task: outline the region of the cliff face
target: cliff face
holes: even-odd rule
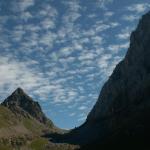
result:
[[[131,107],[136,108],[138,104],[146,102],[150,97],[150,92],[146,91],[150,88],[150,12],[145,15],[141,19],[137,28],[132,34],[130,40],[130,46],[126,55],[126,56],[123,61],[118,64],[109,79],[105,84],[103,87],[98,100],[96,104],[88,116],[87,121],[91,121],[106,117],[113,116],[113,115]]]
[[[50,126],[54,126],[53,125],[52,121],[49,120],[42,111],[42,110],[38,102],[33,101],[33,99],[26,94],[21,88],[16,89],[6,100],[3,100],[5,101],[1,104],[4,106],[8,108],[14,112],[15,113],[20,113],[25,116],[29,115],[28,114],[32,116],[32,117],[36,119],[40,122],[45,124],[49,124]]]
[[[95,105],[89,114],[86,121],[83,125],[76,129],[71,132],[71,136],[73,136],[72,141],[78,141],[82,144],[94,142],[101,143],[116,140],[116,142],[122,139],[122,141],[126,142],[130,139],[134,139],[138,138],[144,139],[150,132],[150,12],[146,13],[140,21],[136,30],[131,34],[130,41],[130,46],[126,55],[124,59],[117,65],[112,74],[104,85],[102,89],[98,99]]]

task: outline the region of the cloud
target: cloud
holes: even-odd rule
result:
[[[81,106],[77,109],[82,110],[83,110],[87,109],[87,106]]]
[[[128,39],[130,35],[130,33],[126,33],[128,32],[124,33],[121,33],[116,36],[120,39]]]
[[[123,15],[122,19],[126,21],[128,21],[132,22],[140,18],[138,17],[140,16],[135,15],[131,14],[133,15]]]
[[[54,29],[55,28],[55,24],[54,21],[50,20],[50,18],[45,18],[47,19],[44,19],[41,23],[43,29]]]
[[[1,84],[0,89],[2,97],[6,96],[9,92],[9,94],[19,86],[23,88],[34,98],[40,102],[45,110],[48,110],[47,107],[52,107],[51,112],[47,111],[45,113],[55,113],[56,108],[61,108],[59,112],[64,112],[69,115],[66,115],[69,119],[74,118],[78,119],[80,125],[86,118],[86,116],[96,101],[100,90],[104,82],[112,72],[115,66],[122,58],[129,44],[127,41],[132,28],[129,26],[136,20],[131,15],[138,17],[138,14],[130,10],[125,14],[123,14],[123,19],[118,19],[118,11],[120,14],[120,18],[124,10],[122,9],[117,10],[109,9],[109,4],[112,4],[113,0],[94,0],[90,2],[86,1],[73,0],[69,1],[67,0],[59,1],[57,4],[53,1],[49,0],[36,2],[31,0],[14,0],[12,6],[7,9],[13,9],[13,12],[6,9],[0,16],[0,49],[1,53],[0,60],[0,70],[1,68],[0,78]],[[125,28],[123,23],[127,23],[124,21],[128,21],[129,29]]]
[[[108,63],[109,61],[112,57],[112,55],[110,54],[103,54],[101,58],[99,59],[98,63],[100,68],[102,69],[103,68],[107,68],[108,67]]]
[[[15,3],[13,0],[12,5],[12,9],[14,12],[18,12],[21,11],[21,12],[26,10],[30,7],[33,6],[35,2],[33,1],[35,0],[15,0]]]
[[[86,120],[87,116],[83,116],[79,118],[78,119],[77,121],[79,122],[82,122]]]
[[[38,12],[36,16],[37,18],[41,18],[40,24],[42,25],[42,29],[47,29],[45,30],[50,29],[54,29],[56,26],[56,21],[58,14],[58,13],[55,7],[53,7],[50,5],[44,4],[46,5],[43,5],[41,10]]]
[[[73,113],[69,114],[70,117],[72,117],[76,115],[76,113]]]
[[[117,53],[123,49],[127,49],[129,46],[129,42],[125,42],[127,43],[119,44],[109,45],[108,48],[108,50],[112,52],[113,53]]]
[[[127,27],[124,29],[122,29],[120,33],[115,36],[120,40],[129,40],[130,34],[131,36],[132,27]],[[126,48],[126,47],[125,46],[125,48]]]
[[[138,4],[134,4],[132,5],[127,7],[127,11],[128,10],[132,12],[138,13],[142,13],[145,12],[149,7],[150,9],[150,4],[148,3],[136,3]]]
[[[67,8],[65,12],[62,17],[61,22],[63,25],[58,32],[58,35],[60,35],[60,38],[65,38],[63,37],[67,36],[71,37],[71,32],[75,30],[75,23],[81,16],[80,11],[81,7],[79,2],[77,1],[63,1],[63,3]]]
[[[43,85],[44,83],[43,77],[35,70],[29,68],[28,66],[33,65],[34,62],[31,61],[30,63],[22,62],[18,62],[18,61],[13,59],[12,57],[8,56],[0,56],[0,71],[1,69],[0,76],[0,83],[1,81],[0,89],[2,98],[4,98],[5,95],[6,97],[6,90],[7,88],[7,93],[14,90],[18,87],[23,87],[24,89],[29,91],[30,90],[39,86]]]
[[[41,44],[48,47],[50,50],[53,46],[54,41],[57,37],[58,36],[54,33],[50,31],[47,31],[45,34],[41,35],[39,39],[37,40],[39,40],[39,44]]]
[[[93,42],[93,44],[97,44],[101,45],[103,41],[103,38],[99,36],[95,36],[91,38]]]
[[[97,7],[101,8],[106,9],[106,6],[109,4],[113,2],[113,0],[97,0]]]
[[[32,18],[33,18],[32,14],[30,12],[26,11],[25,13],[25,11],[21,13],[20,18],[25,21],[27,21]]]
[[[104,16],[109,17],[113,16],[114,14],[114,12],[110,11],[106,11],[104,14]]]
[[[87,60],[93,60],[96,56],[97,55],[92,52],[87,52],[89,53],[85,52],[82,52],[80,56],[77,58],[82,61]]]

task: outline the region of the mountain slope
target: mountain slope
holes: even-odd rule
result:
[[[34,149],[35,150],[45,150],[50,148],[55,149],[53,148],[58,146],[57,145],[50,143],[48,139],[47,139],[42,136],[48,133],[62,132],[62,130],[55,127],[53,123],[48,119],[42,111],[41,106],[30,97],[20,88],[18,88],[0,105],[0,149],[5,150],[3,149],[8,149],[10,150],[15,149],[26,150],[24,149],[30,150]],[[58,150],[60,149],[59,147]]]
[[[140,21],[138,26],[136,30],[131,34],[130,42],[130,46],[127,53],[125,57],[116,67],[109,79],[105,84],[102,89],[98,100],[91,112],[89,114],[83,130],[87,130],[85,128],[91,129],[92,134],[95,133],[94,139],[99,143],[108,143],[108,141],[113,144],[117,144],[120,140],[121,143],[130,143],[129,145],[133,144],[139,145],[136,143],[143,144],[143,143],[147,144],[147,137],[149,137],[150,129],[150,58],[150,12],[146,13]]]
[[[63,140],[69,141],[72,143],[79,143],[82,145],[88,145],[82,148],[85,149],[99,149],[104,147],[105,150],[107,146],[114,145],[119,147],[119,143],[123,143],[124,146],[129,146],[131,149],[131,145],[138,146],[143,144],[148,145],[147,138],[150,134],[150,58],[150,12],[149,12],[143,16],[139,23],[137,28],[131,35],[130,42],[130,46],[126,55],[124,59],[117,65],[112,74],[104,85],[102,89],[98,99],[95,105],[89,114],[85,123],[78,128],[75,129],[65,136]],[[123,147],[121,146],[119,149]]]
[[[46,127],[38,121],[31,117],[29,118],[21,116],[21,117],[13,113],[12,112],[12,111],[7,108],[3,106],[0,106],[0,150],[73,150],[77,148],[77,146],[63,143],[57,143],[57,144],[50,142],[48,138],[44,138],[43,135],[46,133],[57,132],[54,130],[53,132],[53,129],[50,129]]]
[[[9,150],[16,149],[21,148],[21,147],[26,145],[26,144],[39,137],[46,132],[50,132],[50,131],[46,126],[35,119],[31,116],[21,116],[20,114],[16,114],[6,107],[2,106],[0,106],[0,148],[1,150],[6,149],[11,149]]]

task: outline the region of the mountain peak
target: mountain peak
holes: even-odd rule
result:
[[[14,101],[21,100],[23,99],[19,98],[19,97],[23,97],[23,96],[27,98],[25,100],[29,101],[27,100],[33,101],[31,97],[30,96],[29,97],[27,93],[26,95],[26,93],[22,88],[18,87],[11,95],[12,97],[16,97],[18,98],[12,99],[11,98],[11,102],[13,99]]]
[[[20,94],[24,93],[24,90],[22,88],[18,87],[14,92],[16,94]]]
[[[16,113],[20,112],[17,110],[22,110],[30,115],[34,118],[41,122],[42,123],[46,124],[48,122],[46,121],[53,123],[47,119],[44,113],[43,113],[41,108],[38,102],[34,101],[31,97],[26,94],[23,89],[19,87],[20,88],[18,88],[7,98],[6,98],[2,104],[4,106],[8,108],[14,112]]]

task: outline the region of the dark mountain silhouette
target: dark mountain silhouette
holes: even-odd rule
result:
[[[117,65],[112,74],[104,85],[102,89],[98,99],[95,105],[87,117],[86,122],[78,128],[74,129],[69,133],[65,135],[53,135],[53,141],[60,142],[68,142],[82,145],[83,150],[89,149],[90,150],[94,149],[94,150],[115,148],[122,149],[129,149],[133,148],[138,149],[146,149],[146,145],[149,149],[150,147],[148,140],[150,136],[150,12],[146,13],[140,21],[136,30],[132,32],[130,39],[130,46],[124,59]]]

